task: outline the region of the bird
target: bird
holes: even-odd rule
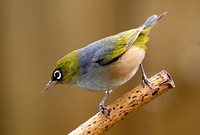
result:
[[[105,95],[99,104],[99,111],[109,118],[110,110],[108,107],[104,106],[105,101],[113,90],[122,85],[131,79],[135,75],[139,68],[141,69],[142,73],[142,83],[144,87],[147,86],[153,89],[151,81],[147,77],[144,70],[142,63],[146,53],[147,49],[146,43],[149,41],[149,37],[150,31],[153,27],[161,18],[167,14],[167,12],[165,12],[160,15],[153,15],[148,17],[144,24],[137,28],[128,30],[99,40],[92,43],[82,48],[73,51],[67,54],[59,60],[55,65],[49,81],[43,90],[43,93],[51,87],[57,84],[64,84],[77,87],[88,90],[97,92],[104,91]]]

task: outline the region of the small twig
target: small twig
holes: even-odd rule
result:
[[[97,135],[102,134],[106,131],[110,129],[112,127],[117,123],[125,118],[132,113],[136,111],[144,105],[148,103],[152,100],[168,90],[168,89],[176,87],[172,79],[169,74],[165,71],[164,70],[153,76],[150,80],[152,83],[153,88],[154,86],[154,90],[151,89],[147,86],[143,87],[142,85],[137,86],[136,88],[132,90],[127,93],[122,97],[116,100],[115,102],[108,106],[111,110],[110,114],[109,119],[104,116],[103,114],[99,113],[98,113],[92,117],[69,134],[70,135],[88,135],[86,134],[93,135]]]

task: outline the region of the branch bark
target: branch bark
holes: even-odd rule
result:
[[[68,135],[88,135],[86,134],[93,135],[97,135],[102,134],[108,130],[120,121],[122,120],[131,114],[136,111],[144,105],[148,103],[152,100],[165,92],[171,88],[172,88],[176,87],[172,79],[168,73],[164,70],[151,77],[150,80],[154,89],[154,90],[151,89],[147,86],[143,87],[143,85],[140,85],[135,88],[127,93],[123,96],[115,101],[115,102],[108,106],[111,110],[110,114],[109,119],[99,112],[77,128]]]

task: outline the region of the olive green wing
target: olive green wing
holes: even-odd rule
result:
[[[149,39],[149,33],[151,29],[157,22],[159,20],[166,14],[166,12],[158,16],[157,15],[153,15],[148,18],[143,25],[138,28],[134,29],[119,33],[119,34],[106,38],[101,40],[97,42],[98,50],[95,54],[94,57],[95,62],[98,63],[103,66],[114,62],[120,58],[127,50],[132,44],[137,45],[137,46],[146,50],[146,43]]]
[[[134,42],[137,38],[141,31],[138,27],[138,29],[135,29],[123,32],[116,35],[105,38],[101,40],[97,43],[102,45],[97,47],[100,48],[95,54],[93,58],[94,61],[99,64],[103,66],[108,65],[118,60],[127,50]]]

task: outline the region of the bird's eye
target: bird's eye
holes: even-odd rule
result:
[[[62,76],[61,72],[59,70],[55,70],[57,71],[54,71],[54,77],[56,80],[60,80]]]

